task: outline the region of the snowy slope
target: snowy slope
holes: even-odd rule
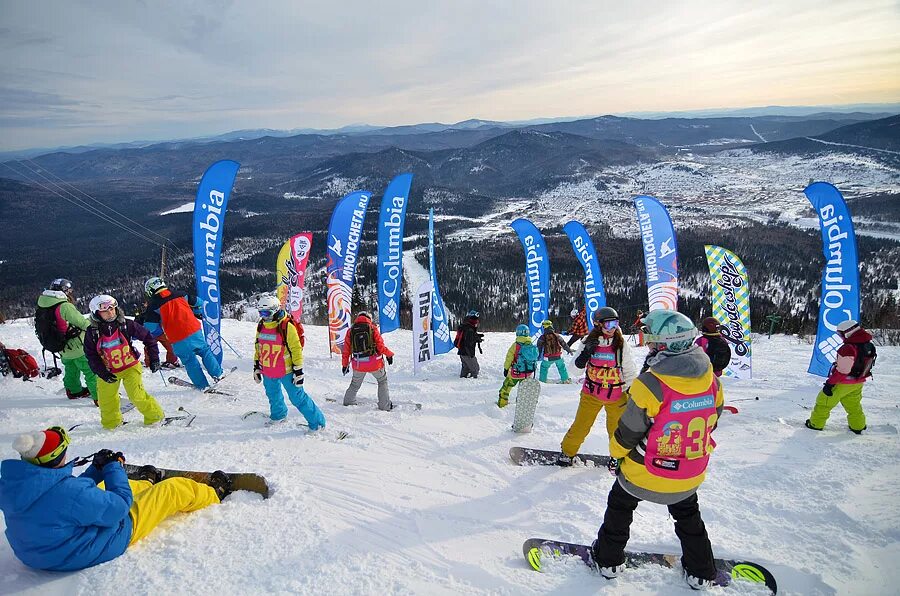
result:
[[[199,415],[191,428],[143,428],[136,424],[106,433],[91,402],[65,400],[59,379],[30,383],[0,378],[0,457],[11,458],[14,435],[56,424],[87,423],[73,432],[72,456],[88,454],[106,446],[124,452],[130,462],[191,469],[260,472],[267,477],[274,493],[266,502],[249,493],[236,493],[221,505],[168,521],[118,560],[70,575],[36,572],[21,566],[5,540],[0,540],[0,592],[42,594],[115,592],[138,594],[180,593],[441,594],[595,594],[600,593],[689,594],[677,571],[652,568],[630,571],[615,581],[605,581],[577,562],[558,563],[541,575],[530,570],[520,554],[523,540],[537,536],[590,542],[596,534],[612,479],[605,470],[514,467],[506,457],[512,445],[555,448],[572,420],[578,400],[578,385],[544,385],[534,433],[517,437],[510,430],[512,408],[500,412],[495,405],[503,357],[513,334],[486,334],[482,379],[459,380],[457,358],[449,354],[430,364],[418,379],[411,374],[411,335],[401,330],[385,337],[398,356],[389,372],[393,399],[422,401],[424,410],[383,413],[371,407],[345,408],[324,398],[340,399],[349,380],[340,374],[340,361],[328,357],[326,329],[307,327],[306,387],[328,417],[327,429],[310,437],[292,408],[288,424],[266,429],[260,421],[241,421],[240,413],[268,406],[261,388],[250,380],[251,360],[225,355],[240,371],[221,384],[238,395],[235,400],[162,385],[161,377],[144,373],[147,386],[170,414],[180,405]],[[821,380],[804,374],[811,347],[788,337],[756,338],[756,381],[727,383],[727,397],[742,413],[724,417],[715,435],[719,445],[699,497],[717,555],[755,559],[774,571],[783,594],[894,594],[900,582],[900,451],[898,395],[900,388],[900,348],[881,348],[874,382],[867,384],[864,403],[872,430],[859,438],[849,432],[839,410],[821,434],[802,427]],[[664,506],[641,504],[632,529],[632,547],[677,550],[677,542]],[[33,333],[24,320],[0,326],[1,341],[39,353]],[[250,354],[255,324],[225,320],[224,336],[243,353]],[[600,421],[582,450],[605,454],[607,437]],[[767,593],[754,585],[719,593]],[[374,398],[375,385],[366,383],[360,396]],[[337,442],[337,430],[347,430],[351,437]]]

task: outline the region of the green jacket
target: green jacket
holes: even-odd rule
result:
[[[45,290],[39,298],[37,303],[38,307],[55,307],[59,305],[59,316],[69,324],[82,330],[81,334],[69,340],[60,355],[63,360],[71,360],[84,356],[84,331],[90,324],[86,317],[71,303],[64,292],[53,290]]]

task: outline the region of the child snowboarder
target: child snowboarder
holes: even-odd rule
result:
[[[629,344],[625,341],[619,325],[618,312],[610,307],[603,307],[594,313],[594,327],[584,341],[584,348],[574,362],[579,369],[587,367],[575,419],[561,442],[561,453],[557,463],[562,466],[569,466],[591,429],[601,409],[606,409],[606,423],[608,435],[611,439],[625,408],[628,389],[638,373]]]
[[[363,311],[358,314],[353,324],[347,332],[342,349],[342,371],[344,375],[350,373],[352,361],[353,378],[350,385],[344,394],[343,406],[356,405],[358,392],[367,373],[371,373],[378,383],[378,409],[384,411],[389,411],[394,408],[390,399],[386,370],[384,366],[383,358],[387,360],[387,365],[392,365],[394,353],[385,346],[381,335],[368,312]]]
[[[35,328],[42,347],[48,351],[60,354],[64,371],[63,382],[68,399],[75,399],[90,396],[97,404],[97,378],[90,368],[84,352],[84,331],[89,325],[85,316],[80,313],[74,305],[73,284],[69,279],[59,278],[52,281],[49,288],[42,293],[38,300],[35,316]],[[81,383],[82,374],[86,387]]]
[[[693,342],[697,331],[690,319],[675,311],[653,310],[644,318],[646,342],[657,349],[657,355],[651,359],[649,371],[640,375],[631,386],[626,409],[616,428],[610,444],[611,470],[618,476],[609,494],[604,520],[592,549],[594,560],[604,578],[614,578],[624,570],[625,551],[635,508],[643,500],[665,505],[674,520],[676,534],[681,542],[684,578],[692,589],[703,589],[710,586],[717,574],[710,542],[700,512],[696,492],[705,477],[705,471],[715,444],[711,437],[724,403],[722,385],[713,374],[709,360]]]
[[[0,505],[5,517],[7,538],[17,558],[29,567],[42,570],[76,571],[114,559],[124,553],[126,549],[149,534],[161,521],[177,513],[195,511],[220,502],[230,491],[230,479],[218,470],[211,475],[209,486],[186,478],[171,478],[156,482],[159,475],[154,466],[142,466],[139,480],[129,480],[123,467],[124,455],[105,449],[94,454],[91,465],[78,478],[72,475],[74,463],[66,463],[69,436],[63,427],[52,427],[44,431],[18,436],[12,445],[22,459],[0,462]],[[102,480],[105,489],[97,487]]]
[[[173,351],[181,361],[192,383],[199,389],[209,388],[209,382],[203,372],[198,361],[198,356],[208,372],[216,382],[223,374],[222,368],[206,341],[200,320],[202,318],[201,309],[205,302],[196,296],[180,291],[170,291],[164,281],[158,277],[151,277],[144,283],[145,294],[148,299],[148,305],[145,313],[144,324],[155,338],[164,333],[172,344]]]
[[[126,318],[114,297],[107,295],[98,295],[90,301],[90,325],[85,337],[85,354],[91,368],[98,377],[98,395],[102,427],[112,430],[123,423],[120,409],[119,386],[123,384],[130,400],[143,415],[145,425],[155,424],[164,418],[163,410],[156,400],[146,392],[143,383],[139,352],[133,346],[131,341],[135,338],[143,342],[146,351],[150,353],[150,372],[157,372],[160,367],[157,343],[146,328]]]
[[[579,310],[574,308],[570,313],[572,323],[568,331],[570,337],[566,345],[570,347],[576,342],[588,334],[586,311],[584,306]]]
[[[461,363],[461,367],[460,378],[477,378],[480,368],[476,355],[476,349],[481,350],[480,345],[484,336],[483,334],[477,331],[480,317],[479,311],[471,310],[467,313],[465,321],[461,323],[458,327],[454,342],[454,346],[458,348],[458,353]]]
[[[860,435],[867,427],[866,418],[861,405],[863,385],[871,375],[871,369],[877,357],[876,349],[872,341],[872,335],[855,320],[848,320],[837,325],[836,331],[843,339],[843,345],[838,349],[835,362],[823,387],[817,396],[815,405],[809,419],[805,423],[806,427],[815,430],[823,430],[833,408],[840,403],[846,411],[849,430]]]
[[[501,409],[508,405],[510,392],[519,382],[533,374],[536,368],[539,355],[538,348],[531,342],[530,330],[527,325],[521,324],[516,327],[516,340],[508,350],[504,364],[504,381],[500,389],[497,404]]]
[[[722,338],[720,333],[721,325],[717,319],[713,317],[706,317],[701,324],[701,337],[698,337],[695,343],[707,354],[713,367],[713,371],[716,377],[721,377],[731,360],[731,349],[726,340]]]
[[[567,370],[565,361],[561,358],[563,349],[569,354],[573,353],[570,347],[562,341],[561,337],[554,331],[553,324],[549,319],[542,322],[543,333],[537,341],[537,348],[543,357],[540,366],[539,380],[543,383],[547,383],[548,372],[551,366],[555,365],[559,373],[561,383],[566,384],[571,383]]]
[[[289,316],[282,308],[277,298],[270,296],[264,296],[259,300],[257,309],[261,318],[258,324],[255,344],[253,377],[256,383],[263,383],[270,406],[270,420],[275,421],[286,419],[288,412],[282,393],[282,386],[289,399],[305,418],[312,432],[325,427],[325,416],[304,390],[303,353],[298,332]]]

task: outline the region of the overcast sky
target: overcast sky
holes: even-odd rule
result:
[[[817,105],[899,101],[900,97],[900,6],[897,0],[665,1],[460,1],[301,2],[296,0],[236,1],[86,1],[0,0],[0,150],[99,142],[190,137],[247,128],[337,127],[354,123],[390,125],[475,118],[509,120],[611,113],[773,105]]]

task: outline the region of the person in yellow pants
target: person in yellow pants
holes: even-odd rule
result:
[[[98,295],[90,301],[90,325],[86,333],[84,345],[85,355],[91,368],[98,377],[97,390],[102,424],[105,429],[114,429],[122,424],[118,388],[122,383],[130,400],[143,415],[145,425],[155,424],[164,418],[164,411],[158,403],[144,388],[139,353],[131,343],[134,338],[141,340],[150,357],[150,369],[152,373],[159,370],[159,354],[157,342],[143,326],[125,318],[115,299],[108,295]]]

